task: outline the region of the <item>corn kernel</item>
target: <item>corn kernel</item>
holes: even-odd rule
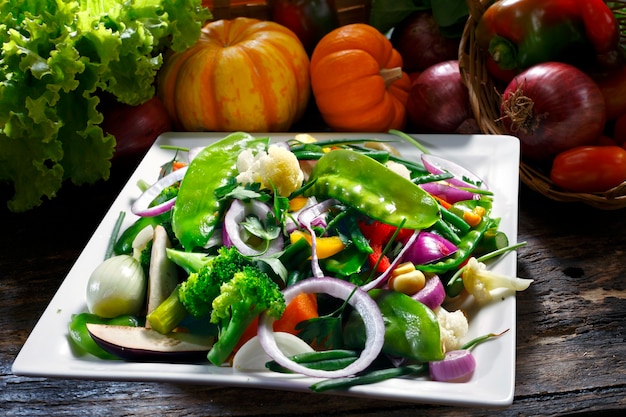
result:
[[[426,278],[423,272],[415,269],[414,265],[410,262],[406,262],[399,265],[392,271],[390,279],[388,281],[388,287],[394,290],[409,295],[413,295],[425,287]]]

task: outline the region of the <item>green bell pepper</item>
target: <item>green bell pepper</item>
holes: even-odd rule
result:
[[[379,289],[369,291],[370,296],[375,300],[381,311],[386,326],[385,339],[382,352],[389,355],[402,357],[419,362],[426,362],[442,360],[444,355],[440,338],[440,329],[435,313],[423,304],[404,294],[396,291]],[[359,314],[353,311],[350,315],[345,326],[344,335],[344,343],[348,349],[363,349],[365,341],[365,329],[364,324]]]
[[[102,349],[92,338],[87,328],[87,323],[117,325],[137,327],[141,324],[136,316],[125,315],[109,319],[102,318],[94,314],[88,313],[73,314],[68,327],[68,336],[72,343],[76,347],[83,353],[91,354],[101,359],[113,360],[118,358]]]

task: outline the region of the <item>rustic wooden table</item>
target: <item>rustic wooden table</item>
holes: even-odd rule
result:
[[[14,376],[10,367],[30,332],[114,199],[134,169],[136,160],[125,164],[116,164],[109,181],[83,187],[65,186],[55,199],[32,211],[20,214],[9,213],[5,207],[0,208],[0,327],[0,415],[70,415],[109,416],[127,415],[286,416],[398,416],[411,415],[448,416],[607,415],[626,408],[626,224],[625,211],[603,211],[576,204],[552,202],[522,186],[520,194],[519,239],[529,244],[518,252],[518,276],[536,279],[530,289],[518,295],[516,384],[514,404],[499,410],[449,407],[266,390],[180,384],[46,379]]]

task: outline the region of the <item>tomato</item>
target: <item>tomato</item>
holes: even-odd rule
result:
[[[567,150],[557,155],[554,159],[550,175],[552,181],[557,185],[567,190],[577,192],[601,192],[606,191],[626,181],[626,149],[618,146],[583,146]]]

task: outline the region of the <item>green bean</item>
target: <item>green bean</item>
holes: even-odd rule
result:
[[[113,229],[107,248],[105,255],[105,260],[113,256],[115,252],[115,247],[116,241],[122,225],[126,213],[122,210],[119,214]]]
[[[349,365],[358,359],[359,355],[355,350],[336,349],[330,350],[309,352],[294,355],[290,357],[292,361],[311,369],[324,370],[337,370],[342,369]],[[265,367],[272,371],[283,373],[290,373],[291,371],[274,361],[268,361]]]
[[[298,151],[292,151],[298,160],[317,160],[321,158],[321,157],[326,153],[320,150],[300,150]]]
[[[419,184],[423,184],[431,182],[441,181],[449,179],[454,177],[455,176],[447,172],[443,172],[445,173],[437,174],[430,174],[418,176],[412,179],[412,182],[419,185]]]
[[[434,230],[435,230],[448,240],[454,244],[457,245],[461,243],[461,239],[458,235],[456,231],[444,220],[440,217],[433,226]]]
[[[447,222],[458,229],[462,235],[466,234],[471,228],[471,227],[463,218],[451,211],[441,206],[440,209],[442,216],[443,220]]]
[[[304,363],[302,365],[310,369],[332,371],[343,369],[356,361],[359,357],[348,357],[346,358],[341,358],[329,360],[315,361]],[[270,362],[266,364],[267,369],[274,372],[283,373],[293,373],[289,369],[277,364],[278,363]]]
[[[417,364],[415,365],[409,365],[393,368],[389,368],[372,371],[354,376],[346,377],[342,378],[326,379],[316,383],[308,387],[315,392],[322,392],[330,390],[346,389],[354,386],[361,385],[371,384],[406,375],[420,375],[428,372],[428,364]]]
[[[443,273],[459,267],[471,254],[479,242],[491,223],[490,219],[484,217],[477,227],[469,231],[456,246],[457,246],[457,251],[450,256],[440,261],[433,263],[420,265],[416,265],[416,268],[424,272]]]

